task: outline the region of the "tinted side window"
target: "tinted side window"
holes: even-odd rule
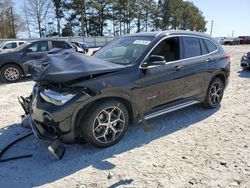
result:
[[[189,58],[199,56],[202,54],[201,51],[199,40],[198,38],[194,37],[183,37],[183,54],[184,52],[183,56],[185,56],[182,58]]]
[[[29,51],[34,52],[41,52],[48,51],[48,42],[46,41],[39,41],[41,42],[37,42],[31,45],[28,49]]]
[[[19,46],[20,45],[24,44],[24,42],[19,42]]]
[[[163,41],[152,51],[151,55],[155,55],[164,56],[166,60],[166,62],[174,61],[179,60],[179,38],[177,37],[173,37],[175,38],[170,38]]]
[[[17,47],[17,46],[16,42],[12,42],[14,43],[9,43],[4,46],[3,49],[12,49]]]
[[[65,48],[68,49],[73,48],[67,43],[65,43]]]
[[[209,52],[210,53],[217,50],[217,46],[211,41],[206,39],[203,39],[206,45]]]
[[[201,47],[202,55],[208,54],[209,53],[205,44],[204,45],[204,41],[201,39],[200,38],[200,43]]]
[[[52,41],[52,48],[60,48],[65,49],[66,47],[65,42],[63,41]]]

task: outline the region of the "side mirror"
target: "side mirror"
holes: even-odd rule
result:
[[[155,55],[151,55],[146,62],[144,62],[141,66],[141,67],[146,69],[147,68],[158,66],[165,65],[166,61],[164,56]]]

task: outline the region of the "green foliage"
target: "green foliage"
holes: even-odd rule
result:
[[[88,36],[91,35],[100,36],[104,35],[104,31],[114,35],[121,35],[130,33],[131,31],[136,32],[156,30],[176,29],[200,31],[205,31],[206,22],[202,12],[191,2],[180,0],[160,0],[157,2],[154,0],[62,0],[64,9],[67,13],[66,22],[65,27],[72,27],[71,31],[78,35]],[[54,0],[54,4],[57,1],[62,2],[59,0]],[[79,28],[77,30],[73,28]]]
[[[16,33],[21,30],[23,29],[23,23],[20,17],[16,14],[14,9],[13,8],[13,2],[9,0],[0,0],[0,38],[16,38]]]
[[[52,1],[54,5],[55,14],[57,21],[57,29],[59,37],[61,34],[60,32],[61,28],[61,23],[60,25],[61,17],[62,19],[64,15],[63,12],[63,0],[52,0]]]
[[[163,14],[163,18],[162,29],[178,29],[196,31],[204,31],[207,29],[205,28],[206,22],[204,16],[203,16],[201,11],[191,2],[180,0],[165,0],[163,4],[163,8],[162,10]]]

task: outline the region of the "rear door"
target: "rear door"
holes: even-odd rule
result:
[[[204,43],[203,40],[197,37],[193,36],[184,36],[182,37],[181,38],[181,58],[183,63],[182,65],[183,73],[185,77],[183,93],[183,98],[187,98],[191,97],[198,98],[202,95],[202,92],[204,95],[204,89],[203,85],[208,73],[207,63],[211,62],[211,57],[208,52],[207,48]]]

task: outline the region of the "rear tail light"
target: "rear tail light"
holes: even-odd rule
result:
[[[228,54],[225,58],[228,63],[230,63],[231,58],[230,57]]]

